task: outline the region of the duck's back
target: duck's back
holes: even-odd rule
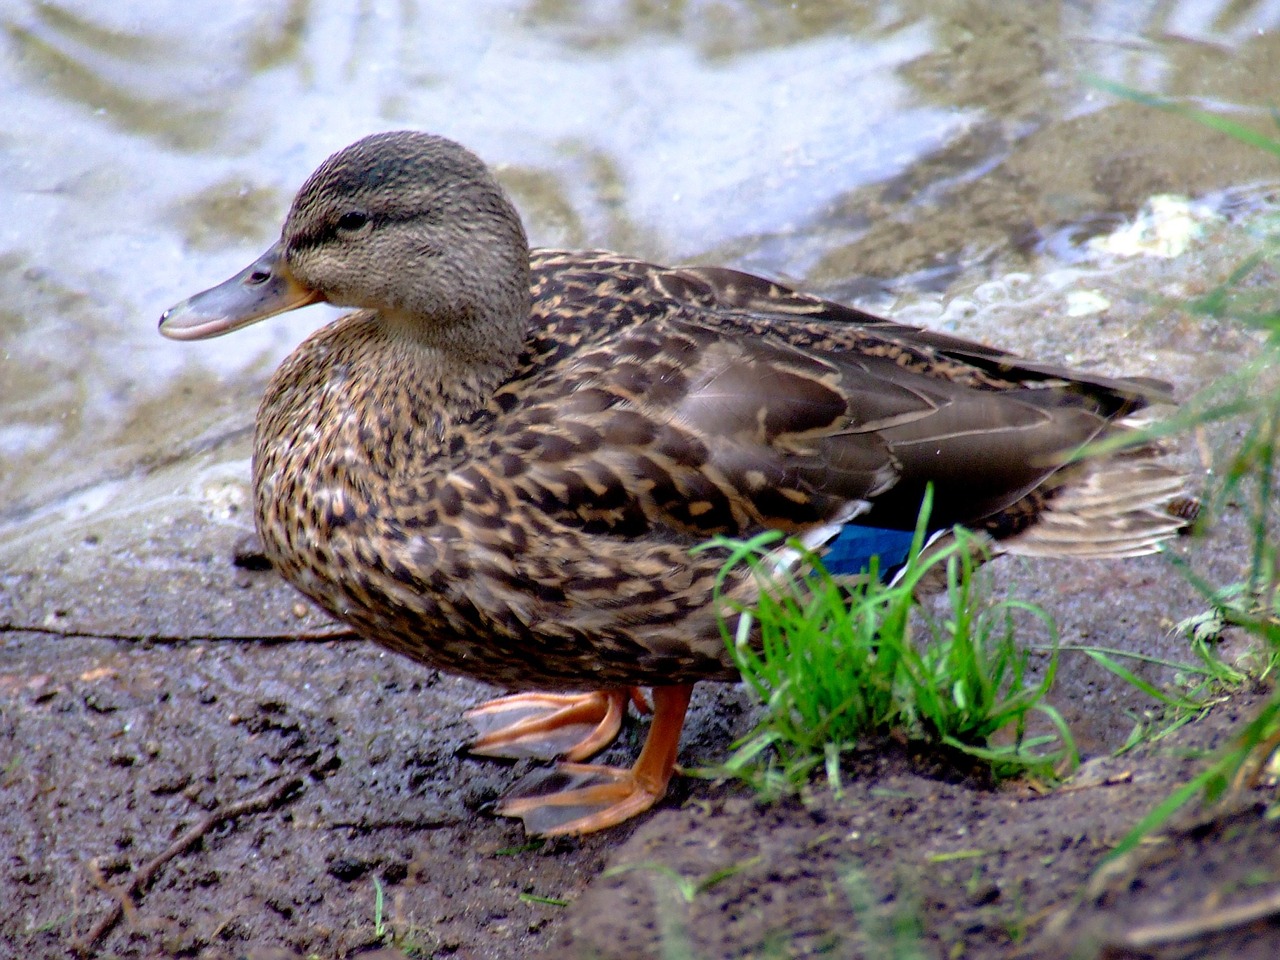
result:
[[[864,502],[858,523],[900,529],[913,529],[926,483],[935,485],[934,527],[981,522],[1012,506],[1057,471],[1072,453],[1149,403],[1171,401],[1169,386],[1154,380],[1104,377],[1034,362],[966,340],[891,322],[751,275],[722,268],[665,268],[603,252],[534,251],[532,308],[529,351],[539,372],[517,378],[496,398],[501,403],[537,404],[540,398],[566,414],[587,383],[597,423],[617,414],[640,415],[660,432],[677,432],[699,449],[696,469],[728,482],[736,494],[759,507],[753,521],[793,531],[835,514],[852,499]],[[754,533],[753,523],[726,524],[722,510],[703,510],[696,533]],[[756,496],[761,471],[768,480]]]

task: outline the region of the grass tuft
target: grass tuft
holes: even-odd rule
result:
[[[855,581],[833,577],[810,549],[768,533],[747,541],[720,539],[708,544],[730,550],[724,572],[744,563],[769,585],[753,606],[729,605],[735,615],[721,621],[724,638],[749,690],[766,709],[756,729],[736,744],[730,758],[714,773],[744,778],[768,797],[794,793],[820,769],[833,790],[840,794],[842,759],[868,735],[899,734],[911,740],[952,748],[984,764],[996,779],[1025,774],[1048,779],[1078,759],[1068,727],[1054,708],[1044,702],[1057,670],[1057,653],[1052,647],[1039,682],[1028,683],[1031,652],[1015,642],[1015,622],[1021,614],[1042,621],[1057,641],[1052,620],[1036,606],[1012,600],[994,601],[975,573],[983,550],[978,536],[959,528],[925,548],[925,532],[931,497],[926,497],[908,562],[889,585],[882,582],[874,562],[868,575]],[[941,616],[917,607],[916,596],[937,581],[945,582],[946,610]],[[777,572],[780,550],[795,551],[803,576]],[[1036,713],[1045,719],[1050,733],[1027,738],[1027,720]]]

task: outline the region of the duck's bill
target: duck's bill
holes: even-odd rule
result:
[[[319,301],[322,297],[296,280],[285,265],[278,242],[242,271],[221,284],[193,296],[166,311],[160,319],[159,330],[162,335],[175,340],[195,340],[220,336],[269,317]]]

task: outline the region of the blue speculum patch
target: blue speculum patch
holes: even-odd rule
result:
[[[914,536],[912,531],[895,530],[847,524],[830,544],[822,562],[831,575],[855,575],[866,571],[873,556],[880,556],[879,569],[881,578],[905,562]]]

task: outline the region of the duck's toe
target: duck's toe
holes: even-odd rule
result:
[[[521,818],[528,834],[548,837],[585,834],[612,827],[649,809],[666,794],[667,782],[658,783],[638,775],[635,770],[595,765],[565,763],[549,769],[535,771],[522,779],[498,807],[500,815]]]
[[[480,734],[467,746],[471,753],[490,757],[551,759],[562,756],[572,760],[584,760],[610,744],[618,736],[628,700],[635,700],[639,692],[621,688],[583,694],[525,693],[490,700],[464,714]]]

